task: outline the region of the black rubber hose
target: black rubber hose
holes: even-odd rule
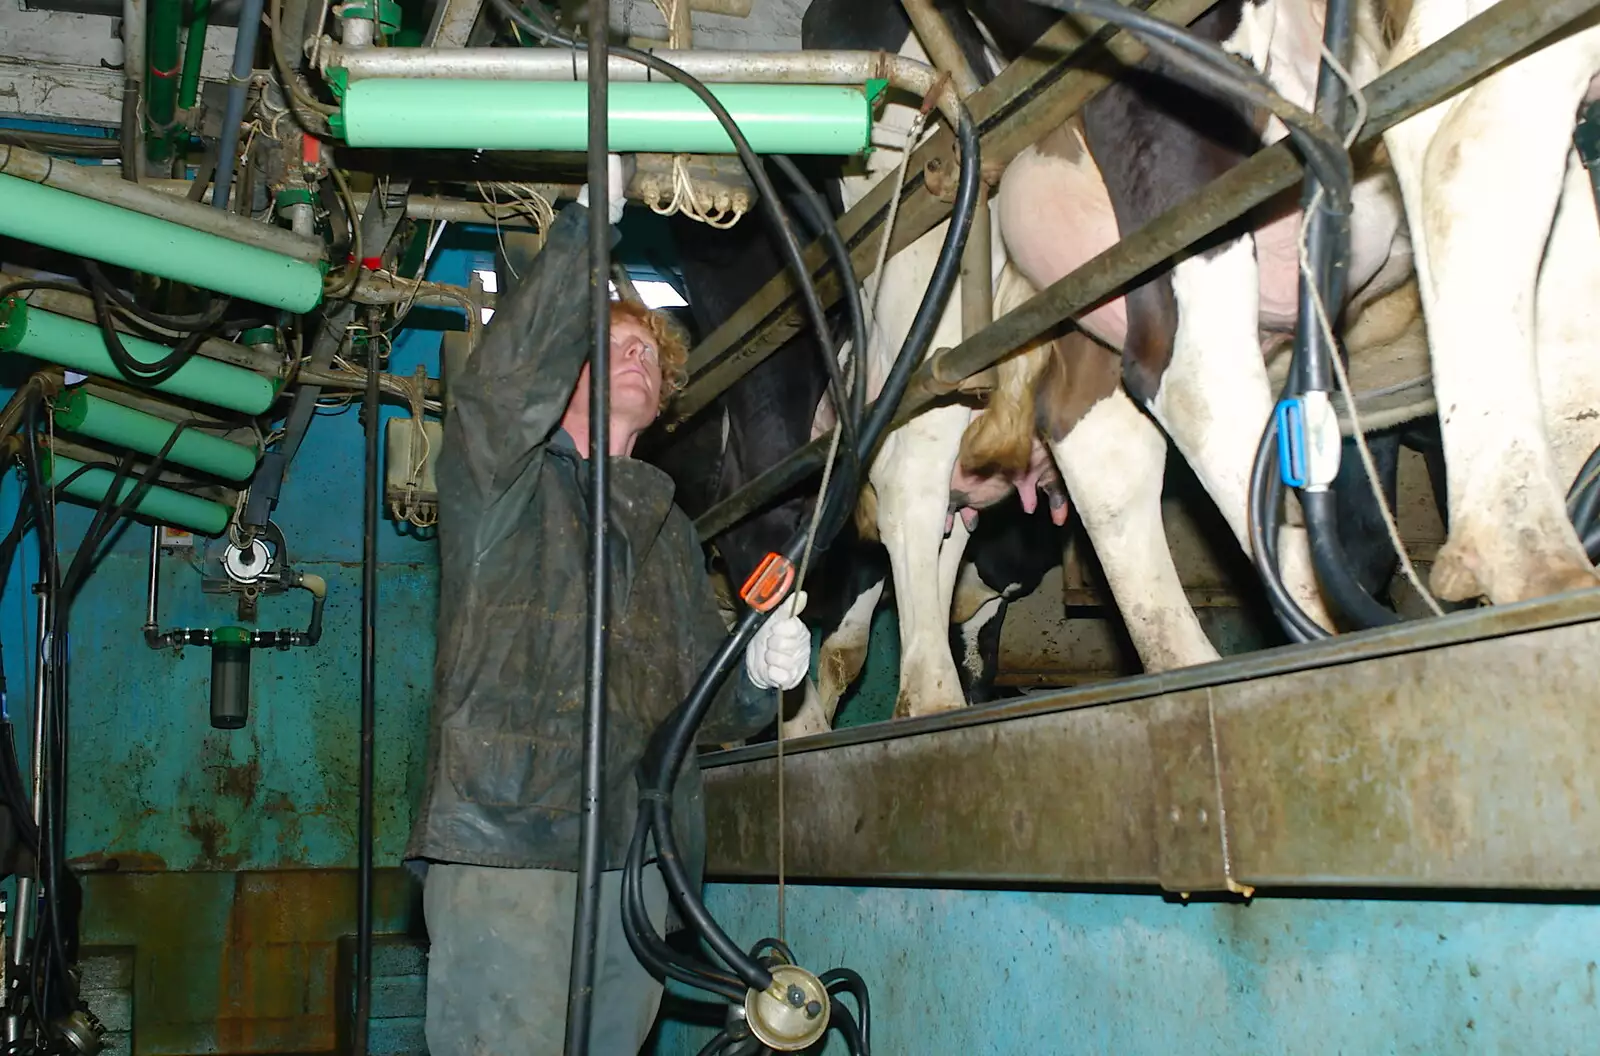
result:
[[[609,268],[611,229],[609,217],[608,34],[609,3],[591,0],[588,8],[587,177],[590,199],[588,222],[592,345],[589,376],[589,547],[586,688],[583,718],[582,791],[577,905],[570,958],[565,1046],[566,1056],[588,1056],[600,911],[600,889],[604,850],[603,801],[606,738],[608,619],[610,605],[609,520],[609,341],[610,323]]]
[[[155,385],[168,380],[192,358],[205,338],[204,332],[197,331],[186,335],[170,353],[151,363],[141,361],[132,356],[123,343],[116,326],[111,304],[101,283],[90,282],[90,293],[94,304],[95,314],[108,355],[126,380],[145,385]]]
[[[774,937],[766,937],[756,942],[749,951],[752,958],[760,959],[764,953],[770,951],[780,958],[780,963],[793,965],[797,963],[791,948],[783,941]]]
[[[821,237],[838,274],[851,334],[852,356],[855,372],[850,384],[848,413],[853,422],[860,422],[864,412],[867,387],[868,337],[860,286],[849,251],[837,227],[837,223],[824,199],[794,162],[787,155],[773,155],[772,161],[795,188],[808,209],[809,218]],[[847,451],[847,457],[854,459],[857,452],[852,448]],[[839,358],[835,355],[828,360],[837,364]]]
[[[734,1003],[743,1002],[746,989],[738,979],[708,965],[683,963],[675,952],[655,933],[649,919],[642,892],[642,872],[624,868],[621,880],[621,898],[626,937],[640,962],[653,973],[677,980],[720,995]],[[642,857],[649,830],[648,815],[640,812],[630,847],[629,860]]]
[[[728,938],[701,901],[680,861],[671,827],[670,789],[715,691],[733,667],[766,616],[751,609],[740,619],[736,628],[707,665],[691,692],[659,730],[646,759],[657,759],[651,783],[641,791],[641,808],[650,811],[661,871],[680,908],[708,945],[753,989],[765,990],[771,983],[771,975]],[[879,397],[864,421],[858,454],[866,464],[896,410],[913,373],[925,354],[959,275],[962,254],[972,222],[980,189],[981,161],[976,130],[968,110],[961,105],[957,131],[960,148],[960,180],[945,238],[926,292]],[[805,544],[805,532],[799,532],[788,543],[783,555],[794,562]],[[823,500],[830,507],[854,501],[854,492],[837,489]],[[640,864],[630,859],[630,869]]]
[[[363,405],[365,435],[361,625],[360,740],[359,751],[357,939],[352,1050],[359,1056],[367,1056],[371,1014],[372,982],[375,739],[378,587],[378,529],[381,516],[380,495],[380,440],[381,434],[379,386],[380,365],[375,352],[369,359]]]
[[[111,301],[145,323],[174,331],[187,331],[212,328],[221,323],[231,302],[231,298],[214,296],[209,306],[201,312],[178,315],[157,312],[142,306],[131,296],[112,283],[95,261],[85,258],[83,264],[92,284],[100,285]]]
[[[847,1008],[836,1001],[831,1001],[830,1028],[837,1030],[845,1042],[848,1052],[853,1056],[870,1056],[869,1050],[857,1025]]]
[[[864,979],[856,972],[848,968],[841,967],[822,973],[818,978],[830,995],[843,991],[849,993],[856,1001],[859,1020],[859,1030],[862,1052],[870,1052],[870,1001],[867,986]],[[836,999],[833,1007],[838,1007]]]
[[[1247,513],[1252,560],[1266,592],[1272,609],[1286,635],[1294,643],[1304,643],[1330,637],[1330,633],[1307,614],[1286,588],[1278,562],[1276,513],[1283,499],[1285,487],[1277,469],[1277,420],[1273,415],[1261,439],[1253,465]]]

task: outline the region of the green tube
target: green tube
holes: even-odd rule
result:
[[[135,509],[136,514],[161,523],[183,527],[205,535],[216,536],[226,529],[232,511],[226,506],[158,485],[150,487]],[[109,469],[89,468],[72,480],[65,488],[67,494],[94,503],[104,500],[116,475]],[[83,467],[83,463],[51,452],[44,452],[42,469],[50,486],[69,477]],[[117,496],[119,502],[137,486],[137,479],[124,479]]]
[[[307,312],[322,300],[323,267],[293,259],[256,247],[6,174],[0,173],[0,233],[20,240],[298,313]]]
[[[152,161],[160,161],[169,156],[175,115],[174,107],[179,80],[180,60],[181,0],[150,0],[147,25],[146,105],[149,131],[147,151]]]
[[[579,82],[528,82],[369,78],[342,85],[343,78],[333,78],[342,98],[341,110],[329,123],[353,147],[582,151],[586,146],[586,84]],[[847,86],[734,84],[711,85],[710,90],[727,108],[757,153],[847,155],[861,152],[869,145],[876,82],[864,88]],[[609,93],[610,149],[619,153],[648,152],[734,154],[733,145],[712,113],[684,86],[669,83],[614,82]]]
[[[154,457],[163,450],[176,428],[175,423],[89,394],[73,388],[57,398],[54,411],[54,423],[62,429],[122,446]],[[253,474],[257,460],[254,450],[189,427],[180,433],[166,456],[167,461],[191,467],[232,481],[243,481]]]
[[[107,352],[99,327],[24,304],[18,297],[0,303],[0,353],[15,353],[35,357],[76,371],[116,380],[125,380]],[[277,382],[261,375],[196,355],[170,377],[151,389],[252,415],[259,414],[269,408],[277,396]],[[156,362],[171,351],[166,347],[128,334],[121,338],[130,355],[142,362]]]
[[[209,20],[210,0],[193,0],[193,17],[187,29],[184,46],[182,71],[178,94],[178,106],[183,109],[193,108],[197,102],[199,81]]]

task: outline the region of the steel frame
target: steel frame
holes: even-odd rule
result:
[[[1489,608],[1184,669],[791,741],[784,748],[786,875],[807,880],[1149,886],[1180,893],[1314,887],[1600,890],[1600,770],[1600,719],[1591,689],[1600,677],[1600,590],[1521,604]],[[703,756],[711,876],[762,880],[777,873],[774,744]]]
[[[1299,182],[1303,169],[1287,144],[1282,142],[1263,150],[956,347],[938,350],[919,370],[898,409],[895,424],[903,422],[1026,343],[1101,302],[1218,229]],[[1370,114],[1357,143],[1370,143],[1395,124],[1461,90],[1600,7],[1600,0],[1504,0],[1372,83],[1365,91]],[[983,147],[1001,146],[995,160],[1006,160],[1082,105],[1106,81],[1102,75],[1062,70],[1071,57],[1043,68],[1015,63],[1002,76],[971,101],[989,118]],[[696,374],[680,403],[680,415],[692,414],[791,336],[800,325],[789,309],[793,297],[785,276],[771,282],[693,352],[689,365]],[[830,439],[824,436],[801,449],[702,516],[695,526],[708,540],[797,486],[820,468]],[[946,216],[922,182],[922,165],[912,165],[891,247],[905,246]],[[882,183],[838,224],[857,257],[876,246],[875,233],[892,189]],[[1014,98],[1023,79],[1036,88],[1054,70],[1054,88],[996,120],[999,97]],[[1210,5],[1193,0],[1169,0],[1150,9],[1174,21],[1179,8],[1190,21]],[[942,140],[938,136],[914,156],[914,162],[932,161]],[[1119,33],[1105,46],[1123,62],[1138,57],[1130,46],[1118,52]],[[825,299],[837,298],[837,283],[829,276],[818,287]]]

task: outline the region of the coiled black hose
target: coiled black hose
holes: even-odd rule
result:
[[[735,945],[711,916],[689,879],[672,835],[670,794],[675,775],[691,747],[694,734],[716,691],[765,619],[764,613],[747,612],[704,670],[692,691],[656,733],[641,769],[640,825],[649,824],[656,842],[662,874],[684,915],[718,956],[752,989],[764,990],[771,985],[771,973]],[[959,274],[961,256],[975,211],[980,185],[980,158],[976,129],[964,105],[960,110],[957,132],[961,150],[960,182],[941,253],[925,295],[880,396],[866,416],[861,433],[859,459],[866,464],[901,401],[912,374],[923,358]],[[782,551],[793,562],[807,542],[804,533],[797,533]],[[821,500],[830,506],[852,502],[855,495],[835,489]],[[642,855],[631,855],[626,867],[631,871],[642,870]],[[831,519],[825,506],[824,520]]]

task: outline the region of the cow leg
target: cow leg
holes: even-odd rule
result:
[[[879,535],[889,555],[894,581],[901,650],[901,678],[895,713],[896,718],[954,709],[965,703],[949,644],[948,630],[956,576],[968,532],[958,517],[946,539],[950,480],[958,456],[960,441],[971,412],[957,405],[930,410],[887,437],[870,473],[877,492]]]
[[[1251,239],[1240,238],[1205,256],[1194,256],[1175,266],[1171,286],[1179,311],[1171,361],[1161,375],[1149,408],[1174,441],[1247,552],[1251,552],[1248,529],[1249,484],[1255,454],[1273,403],[1258,333],[1258,272]],[[1304,528],[1287,523],[1280,528],[1278,543],[1280,568],[1285,587],[1307,613],[1325,627],[1332,627],[1312,571],[1308,539]]]
[[[1097,403],[1061,438],[1050,446],[1141,661],[1146,671],[1161,671],[1204,663],[1219,658],[1189,603],[1175,567],[1163,526],[1161,499],[1167,444],[1164,435],[1119,387]]]
[[[817,679],[815,683],[808,679],[805,684],[805,697],[794,717],[784,723],[783,734],[786,739],[830,731],[841,699],[862,672],[867,654],[872,621],[886,584],[880,579],[865,590],[850,604],[838,626],[824,640],[818,652]]]
[[[1574,35],[1496,73],[1444,108],[1425,113],[1385,134],[1411,223],[1421,299],[1428,328],[1447,471],[1450,536],[1433,569],[1432,586],[1441,597],[1455,601],[1483,595],[1500,604],[1595,584],[1595,577],[1565,511],[1565,481],[1559,478],[1545,425],[1536,361],[1535,301],[1539,272],[1563,185],[1575,116],[1595,66],[1600,29]],[[1410,26],[1401,47],[1413,51],[1438,27]]]
[[[988,680],[993,678],[993,668],[983,651],[980,639],[983,630],[1001,611],[1004,599],[1001,592],[985,582],[974,563],[966,560],[962,565],[958,578],[952,606],[950,634],[951,644],[964,694],[969,703],[978,703]]]
[[[1595,355],[1595,339],[1600,330],[1600,310],[1595,293],[1600,290],[1600,225],[1597,221],[1595,195],[1587,169],[1573,150],[1568,157],[1566,178],[1552,234],[1546,250],[1537,291],[1537,361],[1542,402],[1557,482],[1564,490],[1570,487],[1584,462],[1600,443],[1600,356]]]

